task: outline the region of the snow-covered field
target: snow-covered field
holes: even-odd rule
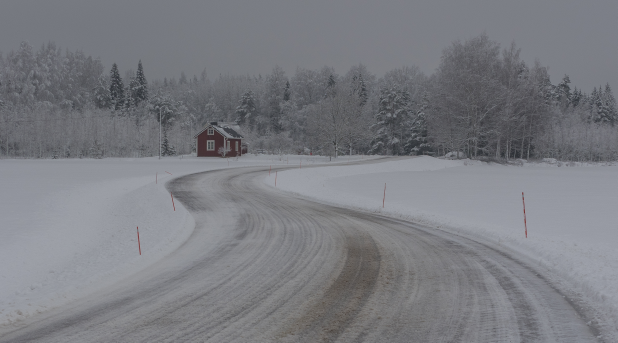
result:
[[[38,312],[60,305],[113,283],[159,261],[185,241],[194,228],[193,219],[180,203],[176,202],[174,211],[170,195],[163,184],[173,177],[206,170],[253,165],[269,165],[298,164],[301,157],[304,164],[327,162],[327,158],[300,156],[245,155],[239,159],[201,158],[190,157],[126,159],[78,160],[0,160],[0,265],[0,325],[16,322]],[[139,227],[142,256],[138,253],[137,227]],[[158,183],[154,182],[158,173]]]
[[[548,163],[525,163],[523,167],[507,166],[468,161],[443,160],[428,157],[410,159],[376,164],[352,166],[334,166],[316,169],[297,169],[278,173],[277,188],[323,201],[409,219],[428,226],[489,239],[496,246],[500,245],[522,252],[538,261],[539,265],[554,271],[569,281],[576,291],[592,302],[599,314],[612,321],[610,331],[618,331],[618,166],[594,165],[560,166]],[[525,195],[528,229],[528,239],[524,235],[522,191]],[[274,177],[269,177],[264,181],[274,186]],[[382,207],[385,182],[386,194],[384,209]]]

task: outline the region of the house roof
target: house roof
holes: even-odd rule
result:
[[[244,137],[237,132],[232,126],[238,126],[234,123],[224,123],[212,122],[207,124],[203,129],[192,137],[195,138],[205,131],[211,127],[222,135],[226,138],[231,139],[243,139]]]

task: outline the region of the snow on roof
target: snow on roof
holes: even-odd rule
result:
[[[222,135],[226,138],[231,139],[241,139],[245,138],[236,131],[241,129],[236,123],[211,122],[205,126],[202,130],[195,134],[193,138],[195,138],[205,131],[211,127]]]
[[[240,139],[244,138],[241,135],[231,128],[229,127],[221,127],[221,129],[225,131],[225,133],[229,136],[228,138]]]

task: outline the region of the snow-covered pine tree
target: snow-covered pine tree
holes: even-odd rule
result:
[[[135,87],[131,87],[133,92],[132,97],[134,100],[136,105],[139,105],[143,101],[148,101],[148,88],[146,79],[144,75],[141,59],[138,64],[138,67],[135,79],[136,83]]]
[[[174,147],[170,144],[167,135],[167,130],[164,130],[163,135],[163,137],[161,145],[161,155],[164,156],[174,156],[176,155],[176,151]]]
[[[129,84],[126,90],[125,91],[125,110],[129,110],[136,107],[137,101],[138,100],[134,97],[135,93],[135,90],[138,86],[138,82],[137,84],[136,78],[131,78],[129,82]]]
[[[271,74],[267,77],[263,96],[266,104],[265,113],[263,113],[266,117],[269,125],[261,129],[263,130],[270,131],[276,134],[280,133],[283,129],[281,118],[281,104],[283,99],[287,78],[285,77],[285,73],[281,67],[275,66]]]
[[[368,99],[368,95],[366,85],[364,80],[362,76],[362,74],[359,74],[358,80],[359,84],[359,88],[358,95],[360,99],[360,105],[361,107],[365,105],[366,104]]]
[[[376,122],[372,127],[375,133],[374,137],[371,144],[371,153],[391,155],[399,155],[404,154],[403,145],[409,134],[409,128],[407,131],[405,123],[408,119],[411,102],[411,98],[409,92],[399,89],[392,88],[388,89],[382,89],[379,102],[379,111],[376,115]]]
[[[571,97],[571,103],[573,107],[577,107],[579,105],[583,98],[582,92],[576,87],[575,86]]]
[[[109,91],[112,107],[112,109],[117,110],[122,109],[124,102],[124,88],[122,80],[119,74],[118,68],[116,62],[112,66],[110,73],[110,93]]]
[[[596,86],[590,96],[590,118],[597,123],[603,123],[612,125],[612,126],[618,122],[618,113],[616,107],[616,101],[610,86],[607,84],[604,92],[601,86],[597,89]]]
[[[607,110],[608,122],[612,125],[618,123],[618,111],[615,96],[614,98],[613,92],[608,82],[605,87],[605,91],[603,95],[604,100]]]
[[[336,92],[336,82],[335,78],[333,74],[330,74],[328,80],[326,90],[324,97],[326,98],[334,96]]]
[[[256,110],[255,99],[253,92],[249,90],[244,93],[239,101],[239,105],[237,106],[235,111],[236,115],[236,122],[240,125],[249,125],[251,131],[255,120],[254,115]]]
[[[600,101],[599,95],[595,86],[593,90],[590,94],[588,103],[588,104],[590,115],[590,119],[594,122],[599,122],[597,107],[597,106]]]
[[[173,100],[169,94],[158,94],[149,100],[148,109],[150,113],[154,116],[158,123],[160,119],[160,124],[162,127],[163,132],[167,134],[167,132],[173,125],[177,116],[181,118],[184,106],[180,103]]]
[[[572,100],[572,96],[569,84],[570,84],[570,80],[569,76],[565,74],[562,80],[556,87],[556,97],[558,102],[565,108],[570,105]]]
[[[112,105],[110,91],[109,83],[107,77],[103,75],[100,75],[96,86],[93,91],[93,97],[94,103],[97,108],[110,108]]]
[[[428,106],[428,94],[426,93],[422,97],[420,108],[416,111],[415,115],[412,115],[410,119],[410,134],[406,141],[404,148],[405,154],[422,155],[426,152],[431,151],[431,146],[428,141],[427,135],[427,131],[426,110]]]
[[[353,91],[359,99],[359,103],[360,107],[363,107],[366,103],[368,99],[367,88],[366,90],[366,85],[362,76],[363,75],[359,73],[358,75],[355,74],[352,78],[352,83]]]
[[[283,101],[290,101],[291,96],[290,85],[289,81],[286,81],[286,83],[283,96]]]

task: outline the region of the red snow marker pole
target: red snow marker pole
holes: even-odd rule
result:
[[[156,174],[156,184],[158,184],[158,171]]]
[[[171,197],[173,205],[174,210],[175,212],[175,206],[173,196],[172,192],[171,194],[170,192],[171,196]]]
[[[141,248],[139,234],[139,229],[137,226],[137,233],[138,243],[139,255],[141,255]]]
[[[302,160],[300,161],[300,165],[299,169],[302,169]]]
[[[275,185],[276,187],[277,177],[277,170],[276,172]]]
[[[272,166],[269,166],[269,175],[270,177],[271,173]]]
[[[524,192],[522,192],[522,196],[523,210],[524,215],[525,231],[525,236],[527,239],[527,225],[526,218],[525,207]]]
[[[383,207],[384,209],[385,198],[386,184],[385,182],[384,191],[383,203]]]
[[[166,171],[166,173],[171,174],[169,175],[174,175],[170,173]]]

